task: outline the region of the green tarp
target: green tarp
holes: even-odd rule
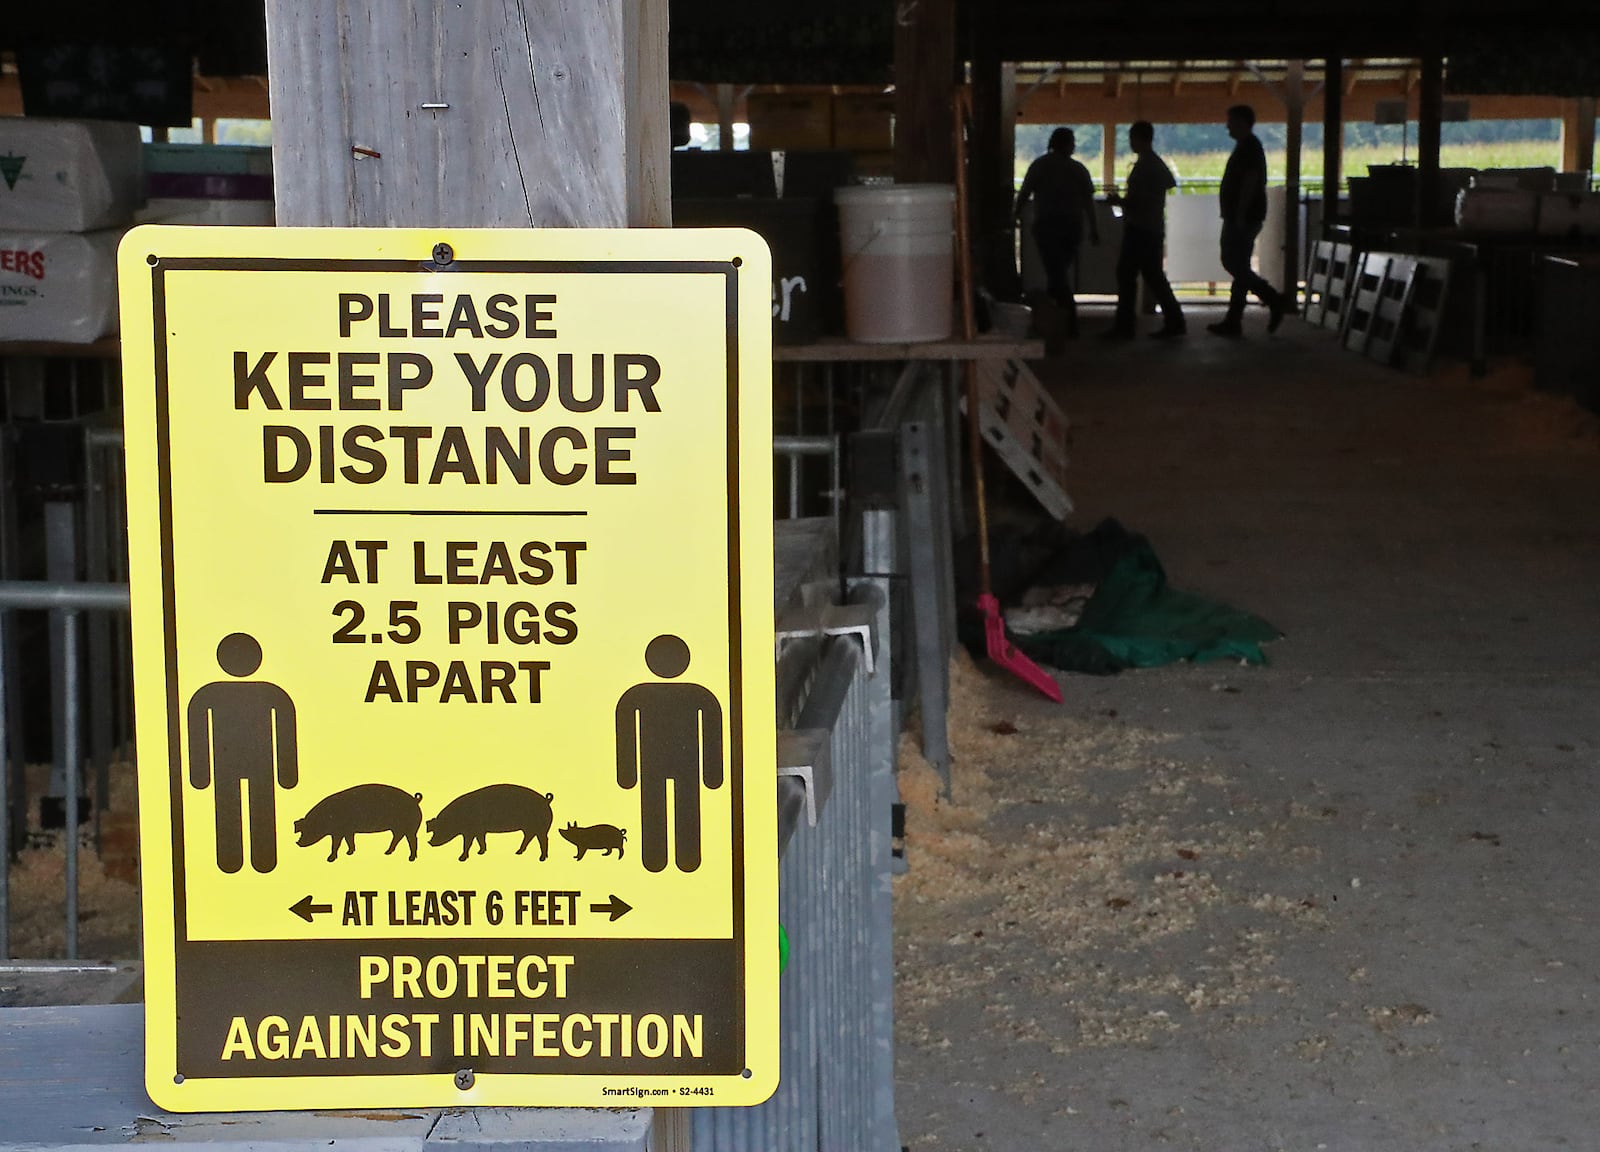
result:
[[[1282,635],[1273,626],[1258,617],[1225,604],[1171,588],[1157,556],[1143,536],[1131,536],[1126,549],[1098,585],[1074,628],[1012,636],[1018,648],[1037,661],[1064,670],[1105,674],[1129,668],[1158,666],[1184,660],[1236,659],[1251,664],[1266,663],[1260,646]]]

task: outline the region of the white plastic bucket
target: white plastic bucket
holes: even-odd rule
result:
[[[896,343],[947,339],[952,332],[954,187],[937,183],[839,188],[834,193],[839,210],[846,335],[853,341],[872,343]]]

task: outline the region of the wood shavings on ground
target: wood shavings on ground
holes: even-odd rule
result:
[[[100,851],[95,850],[92,822],[83,823],[77,840],[79,958],[123,960],[139,957],[140,914],[137,881],[137,803],[134,767],[130,762],[111,765],[111,799],[101,817]],[[58,959],[66,957],[66,835],[64,830],[47,830],[40,827],[38,804],[31,804],[24,846],[10,866],[10,953],[22,959]],[[29,766],[30,795],[37,798],[48,780],[48,765]]]
[[[1433,1013],[1422,1005],[1414,1003],[1404,1003],[1396,1006],[1367,1006],[1366,1011],[1367,1018],[1380,1032],[1404,1026],[1419,1026],[1433,1022]]]
[[[1518,454],[1563,451],[1591,454],[1600,448],[1600,416],[1584,408],[1575,397],[1537,389],[1532,365],[1508,360],[1494,363],[1485,376],[1474,377],[1465,362],[1437,367],[1425,384],[1443,390],[1468,388],[1493,394],[1505,404],[1494,440],[1485,446],[1490,453]]]
[[[63,958],[66,954],[65,906],[66,860],[64,841],[59,835],[48,847],[33,847],[19,854],[11,869],[11,953],[29,959]],[[78,859],[78,909],[79,957],[125,960],[139,955],[139,917],[137,888],[126,880],[110,876],[86,836],[80,840]]]
[[[900,787],[907,810],[907,873],[896,882],[897,1014],[903,1044],[942,1045],[951,1004],[980,1002],[991,1026],[1020,1042],[1039,1044],[1058,1054],[1111,1045],[1140,1045],[1200,1014],[1244,1012],[1290,987],[1275,971],[1275,951],[1283,933],[1316,932],[1326,921],[1322,908],[1302,894],[1253,891],[1244,878],[1252,856],[1294,848],[1283,812],[1240,820],[1241,801],[1228,777],[1208,767],[1186,767],[1162,753],[1167,738],[1106,718],[1018,709],[1013,685],[987,676],[963,655],[952,665],[949,737],[955,760],[951,798],[909,735],[901,743]],[[1320,811],[1306,811],[1298,819],[1321,819]]]

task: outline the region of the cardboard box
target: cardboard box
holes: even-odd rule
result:
[[[750,148],[756,150],[828,149],[832,141],[832,96],[828,92],[815,93],[751,93],[747,99],[748,116],[750,127]]]
[[[893,145],[894,95],[881,93],[835,95],[833,103],[833,146],[838,149],[867,153],[891,151]]]

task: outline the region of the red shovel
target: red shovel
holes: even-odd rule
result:
[[[980,551],[980,589],[977,606],[983,616],[988,658],[1059,704],[1063,699],[1061,689],[1052,676],[1019,650],[1008,639],[998,601],[992,593],[985,482],[983,468],[983,438],[980,425],[980,401],[976,362],[965,361],[966,406]],[[972,342],[976,337],[966,203],[967,195],[965,133],[970,97],[965,87],[957,90],[955,123],[956,189],[956,239],[963,334],[965,341]]]

